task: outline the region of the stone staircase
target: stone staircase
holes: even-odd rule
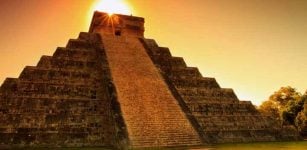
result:
[[[37,66],[26,66],[18,78],[7,78],[1,86],[0,97],[0,148],[4,145],[25,147],[33,145],[40,146],[114,146],[116,137],[115,124],[113,117],[112,104],[108,87],[110,80],[110,75],[108,69],[107,61],[102,48],[100,36],[96,34],[81,33],[78,39],[70,40],[66,47],[57,48],[53,56],[42,56]]]
[[[172,94],[160,73],[150,59],[141,42],[136,37],[104,35],[102,37],[110,68],[113,81],[116,86],[118,100],[120,104],[124,120],[126,124],[130,141],[131,147],[149,147],[176,146],[201,145],[202,143],[199,136],[181,109],[177,101]]]
[[[297,139],[299,138],[295,131],[289,131],[287,135],[294,135],[291,137],[284,137],[281,134],[282,129],[273,121],[267,117],[261,115],[252,104],[250,101],[239,101],[232,89],[221,88],[214,78],[203,77],[200,73],[197,68],[187,67],[183,59],[179,57],[172,57],[169,48],[159,47],[154,40],[140,38],[140,40],[143,44],[155,65],[160,69],[163,75],[174,95],[179,95],[177,99],[181,99],[186,107],[188,107],[188,113],[191,113],[194,118],[197,122],[206,139],[210,143],[244,142],[265,141],[272,141],[290,139]]]
[[[239,101],[232,89],[221,88],[214,78],[203,77],[197,68],[187,66],[182,57],[173,57],[168,48],[159,47],[154,40],[144,39],[144,18],[115,14],[111,16],[105,13],[95,12],[90,29],[90,33],[80,33],[79,38],[69,40],[67,46],[57,48],[53,56],[42,56],[37,65],[25,67],[18,78],[7,78],[0,88],[0,149],[36,147],[106,147],[114,149],[175,147],[186,146],[197,146],[212,143],[291,140],[297,139],[297,132],[290,129],[282,129],[272,120],[260,114],[249,101]]]

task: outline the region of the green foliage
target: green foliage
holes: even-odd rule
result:
[[[205,147],[204,149],[209,149],[216,150],[214,149],[221,150],[306,150],[307,145],[307,141],[303,141],[287,142],[283,141],[285,142],[262,142],[244,143],[235,143],[219,144],[210,148]],[[194,149],[199,149],[197,148],[196,148]]]
[[[303,107],[302,111],[299,112],[295,119],[295,124],[299,131],[302,132],[304,131],[302,130],[307,130],[307,90],[303,96],[302,96],[301,100],[303,103]]]
[[[281,109],[285,108],[288,103],[288,102],[292,101],[296,101],[300,99],[301,98],[301,94],[300,93],[296,91],[296,89],[289,86],[285,87],[281,87],[278,91],[274,92],[274,94],[270,96],[269,100],[275,102],[279,105],[280,109]]]
[[[291,100],[288,101],[287,104],[286,104],[281,112],[282,116],[283,123],[290,124],[290,125],[294,125],[295,123],[295,119],[299,112],[301,112],[304,108],[304,103],[301,97],[300,99],[296,100],[295,99]]]
[[[267,100],[269,101],[264,101],[259,107],[259,111],[263,114],[267,116],[269,116],[274,119],[276,120],[280,120],[279,110],[278,106],[276,102],[271,101]]]
[[[299,130],[301,130],[306,127],[307,123],[307,90],[304,95],[296,91],[296,89],[289,86],[287,87],[283,87],[281,88],[272,95],[270,96],[268,100],[263,102],[258,109],[259,109],[259,111],[265,115],[270,116],[281,123],[283,125],[292,125],[296,126]]]

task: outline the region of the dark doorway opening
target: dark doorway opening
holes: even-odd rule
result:
[[[115,33],[116,36],[121,36],[121,31],[120,30],[116,30]]]

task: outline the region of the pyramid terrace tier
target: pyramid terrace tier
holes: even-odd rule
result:
[[[284,137],[279,133],[283,131],[290,135],[294,135],[290,138],[297,139],[298,137],[294,130],[290,131],[290,130],[287,131],[281,128],[276,122],[269,118],[261,115],[250,101],[240,101],[232,89],[221,88],[214,78],[203,77],[197,68],[193,67],[187,67],[185,61],[179,57],[173,57],[168,48],[158,46],[155,40],[140,38],[150,57],[155,64],[161,71],[169,87],[173,93],[181,103],[182,107],[185,107],[185,112],[192,115],[192,120],[196,120],[196,124],[201,128],[201,132],[209,143],[245,142],[260,141],[273,141],[285,139],[289,139],[289,137]]]
[[[27,66],[22,72],[19,78],[21,80],[28,80],[32,81],[35,80],[39,81],[41,80],[45,81],[50,80],[58,80],[62,81],[67,80],[74,82],[72,81],[79,81],[93,79],[101,78],[102,77],[98,77],[99,72],[90,72],[86,70],[80,69],[71,69],[51,68],[42,68],[30,66]],[[6,83],[6,82],[7,81],[3,82]],[[9,83],[9,78],[8,81]]]
[[[199,78],[191,78],[184,76],[185,77],[180,77],[174,78],[173,75],[171,79],[174,84],[175,84],[177,88],[192,87],[197,87],[210,88],[208,89],[215,88],[220,88],[220,86],[219,86],[214,78],[207,78],[203,77]]]
[[[300,138],[295,130],[291,128],[283,128],[275,121],[259,113],[250,101],[240,101],[232,89],[221,88],[215,78],[203,77],[197,67],[188,67],[182,57],[173,57],[167,47],[160,47],[153,39],[144,39],[144,18],[114,14],[110,15],[100,12],[95,12],[90,29],[90,33],[82,32],[77,39],[70,39],[65,47],[58,47],[52,56],[42,56],[36,66],[26,66],[18,78],[7,78],[0,88],[0,148],[31,147],[104,147],[115,149],[151,148],[205,145],[215,143],[263,141],[296,140]],[[109,24],[110,19],[114,19],[113,24]]]
[[[21,81],[17,81],[15,85],[10,86],[10,88],[4,88],[5,92],[2,93],[5,94],[15,94],[19,96],[26,96],[43,95],[52,97],[56,96],[71,97],[75,97],[96,98],[98,88],[99,84],[97,82],[93,82],[92,84],[88,82],[84,83],[72,83],[74,84],[62,83],[62,84],[55,82],[45,82]]]
[[[230,103],[232,104],[226,103],[187,103],[188,106],[193,113],[202,115],[206,116],[223,115],[228,115],[239,116],[243,114],[248,115],[259,115],[259,113],[252,105],[248,103],[244,104],[240,103]]]
[[[67,47],[57,48],[53,56],[43,56],[36,66],[26,66],[18,78],[7,78],[2,85],[0,89],[0,150],[2,145],[7,146],[14,146],[21,147],[33,145],[38,146],[56,147],[63,146],[67,147],[94,146],[114,147],[115,143],[126,136],[124,124],[119,115],[120,111],[117,104],[112,83],[107,60],[99,34],[80,33],[78,39],[68,41]]]
[[[41,68],[57,68],[74,69],[85,69],[90,70],[88,69],[93,69],[97,66],[96,65],[97,62],[89,60],[79,59],[76,58],[72,59],[57,58],[53,58],[49,56],[43,56],[39,62],[37,66]]]

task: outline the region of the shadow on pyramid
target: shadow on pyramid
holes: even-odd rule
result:
[[[158,46],[154,40],[144,38],[144,18],[121,15],[110,15],[95,11],[89,33],[80,33],[78,39],[70,40],[66,47],[59,47],[52,56],[42,56],[37,66],[26,66],[18,78],[7,78],[1,87],[0,96],[0,148],[25,147],[102,147],[122,149],[152,147],[180,147],[205,145],[219,143],[271,141],[296,140],[301,139],[296,131],[290,128],[284,128],[267,116],[261,115],[249,101],[239,101],[232,89],[221,88],[214,78],[203,77],[197,68],[188,67],[182,57],[173,57],[168,48]]]

